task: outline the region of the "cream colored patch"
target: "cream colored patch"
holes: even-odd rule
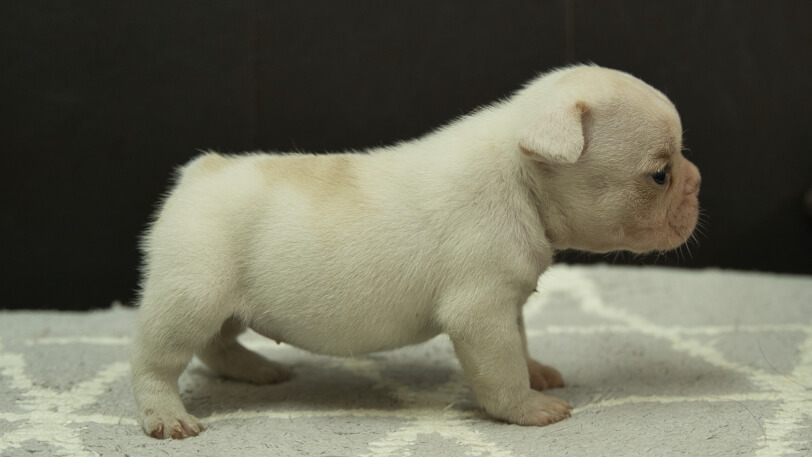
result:
[[[266,186],[277,195],[288,195],[289,203],[298,199],[301,213],[311,226],[314,239],[328,252],[334,252],[347,242],[347,235],[362,229],[366,225],[361,221],[368,220],[375,206],[369,203],[370,189],[359,182],[359,162],[366,157],[361,154],[331,154],[327,155],[289,154],[262,156],[257,158],[254,165],[260,172]]]
[[[273,187],[282,184],[291,184],[302,190],[319,197],[328,198],[338,196],[359,196],[359,189],[354,161],[359,159],[359,154],[333,154],[325,155],[291,154],[289,155],[267,156],[259,158],[256,162],[256,166],[261,172],[267,184]]]
[[[230,159],[219,154],[211,152],[199,157],[187,167],[187,173],[193,173],[199,175],[208,174],[212,174],[222,170],[229,162]]]

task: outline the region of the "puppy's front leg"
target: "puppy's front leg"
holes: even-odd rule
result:
[[[466,316],[462,318],[457,312],[454,319],[443,323],[454,345],[455,351],[480,404],[490,415],[508,422],[523,425],[546,425],[562,420],[570,415],[572,407],[563,400],[531,389],[528,373],[528,364],[523,347],[523,339],[518,327],[518,308],[514,305],[506,306],[502,303],[487,303],[481,302],[471,306],[456,308]]]
[[[537,390],[544,390],[552,388],[558,388],[564,386],[563,378],[560,372],[551,366],[544,365],[531,358],[529,354],[527,339],[522,310],[520,310],[518,320],[518,327],[521,337],[523,350],[527,364],[531,388]]]

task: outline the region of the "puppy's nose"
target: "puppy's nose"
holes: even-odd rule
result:
[[[686,160],[686,178],[684,190],[685,194],[699,194],[701,183],[701,176],[697,167],[692,163]]]

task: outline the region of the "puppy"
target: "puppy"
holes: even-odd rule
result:
[[[350,356],[421,343],[443,332],[448,335],[479,403],[493,417],[519,425],[547,425],[568,417],[572,408],[564,401],[538,391],[564,385],[559,371],[529,358],[521,308],[557,250],[570,248],[598,252],[623,249],[639,253],[677,248],[691,235],[697,220],[700,175],[696,167],[681,155],[681,123],[676,109],[663,94],[628,74],[594,66],[575,66],[542,75],[508,99],[479,110],[417,140],[360,153],[325,155],[288,154],[202,155],[181,169],[176,183],[143,241],[145,264],[132,365],[134,395],[145,432],[156,438],[184,438],[200,433],[202,424],[185,410],[178,392],[177,379],[194,354],[222,376],[254,383],[277,383],[290,377],[287,369],[246,349],[235,339],[245,328],[315,353]]]

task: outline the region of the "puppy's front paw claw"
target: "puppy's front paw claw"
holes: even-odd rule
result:
[[[172,417],[175,415],[160,415],[156,413],[147,413],[143,419],[143,428],[149,436],[159,439],[181,439],[196,436],[205,429],[198,419],[187,413],[176,415],[180,417]]]

